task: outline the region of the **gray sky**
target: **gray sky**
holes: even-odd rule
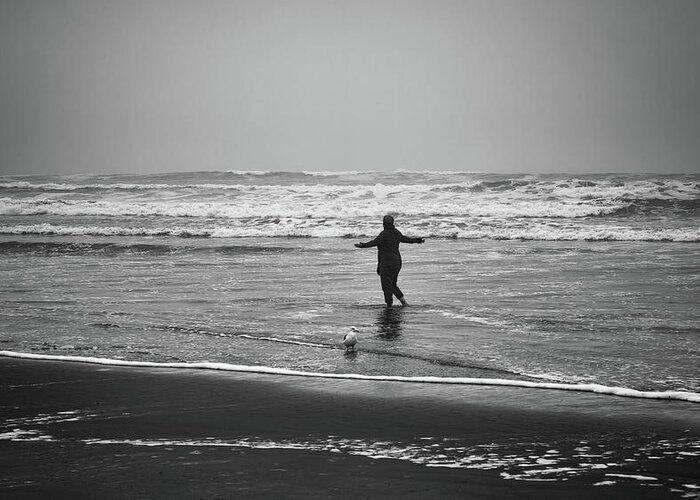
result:
[[[196,170],[457,170],[495,172],[700,172],[700,0],[0,0],[0,174],[158,172]]]

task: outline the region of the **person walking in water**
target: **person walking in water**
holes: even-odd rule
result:
[[[399,243],[416,243],[421,244],[425,242],[424,238],[412,238],[404,236],[394,225],[394,218],[390,215],[386,215],[383,219],[383,231],[374,239],[365,243],[360,242],[354,245],[358,248],[363,248],[378,247],[378,262],[377,273],[381,279],[381,284],[386,305],[391,307],[394,295],[404,306],[408,305],[403,293],[397,285],[398,276],[401,269],[402,263],[401,255],[399,251]]]

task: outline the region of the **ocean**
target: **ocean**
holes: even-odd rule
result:
[[[148,175],[0,176],[0,350],[5,354],[67,359],[83,358],[104,363],[251,371],[302,377],[361,379],[459,385],[507,385],[530,391],[552,389],[681,402],[693,407],[700,399],[700,175],[552,175],[401,171],[388,173],[200,172]],[[354,243],[375,238],[385,214],[392,214],[404,235],[427,238],[423,245],[401,244],[404,265],[398,281],[411,306],[385,308],[376,271],[376,249],[355,249]],[[341,342],[352,326],[360,332],[356,351],[347,353]],[[679,443],[677,452],[700,457],[700,444]]]

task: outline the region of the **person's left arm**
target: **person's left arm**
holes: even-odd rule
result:
[[[408,243],[412,244],[414,243],[421,244],[425,242],[425,239],[420,237],[414,238],[408,237],[399,232],[400,236],[400,241],[404,243]]]
[[[376,238],[370,241],[365,243],[361,242],[355,244],[355,247],[360,248],[368,248],[377,246],[379,237],[376,237]]]

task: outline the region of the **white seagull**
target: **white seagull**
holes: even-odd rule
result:
[[[355,346],[357,343],[357,334],[359,331],[356,327],[351,327],[349,332],[345,335],[343,339],[343,343],[346,348],[346,352],[355,351]]]

